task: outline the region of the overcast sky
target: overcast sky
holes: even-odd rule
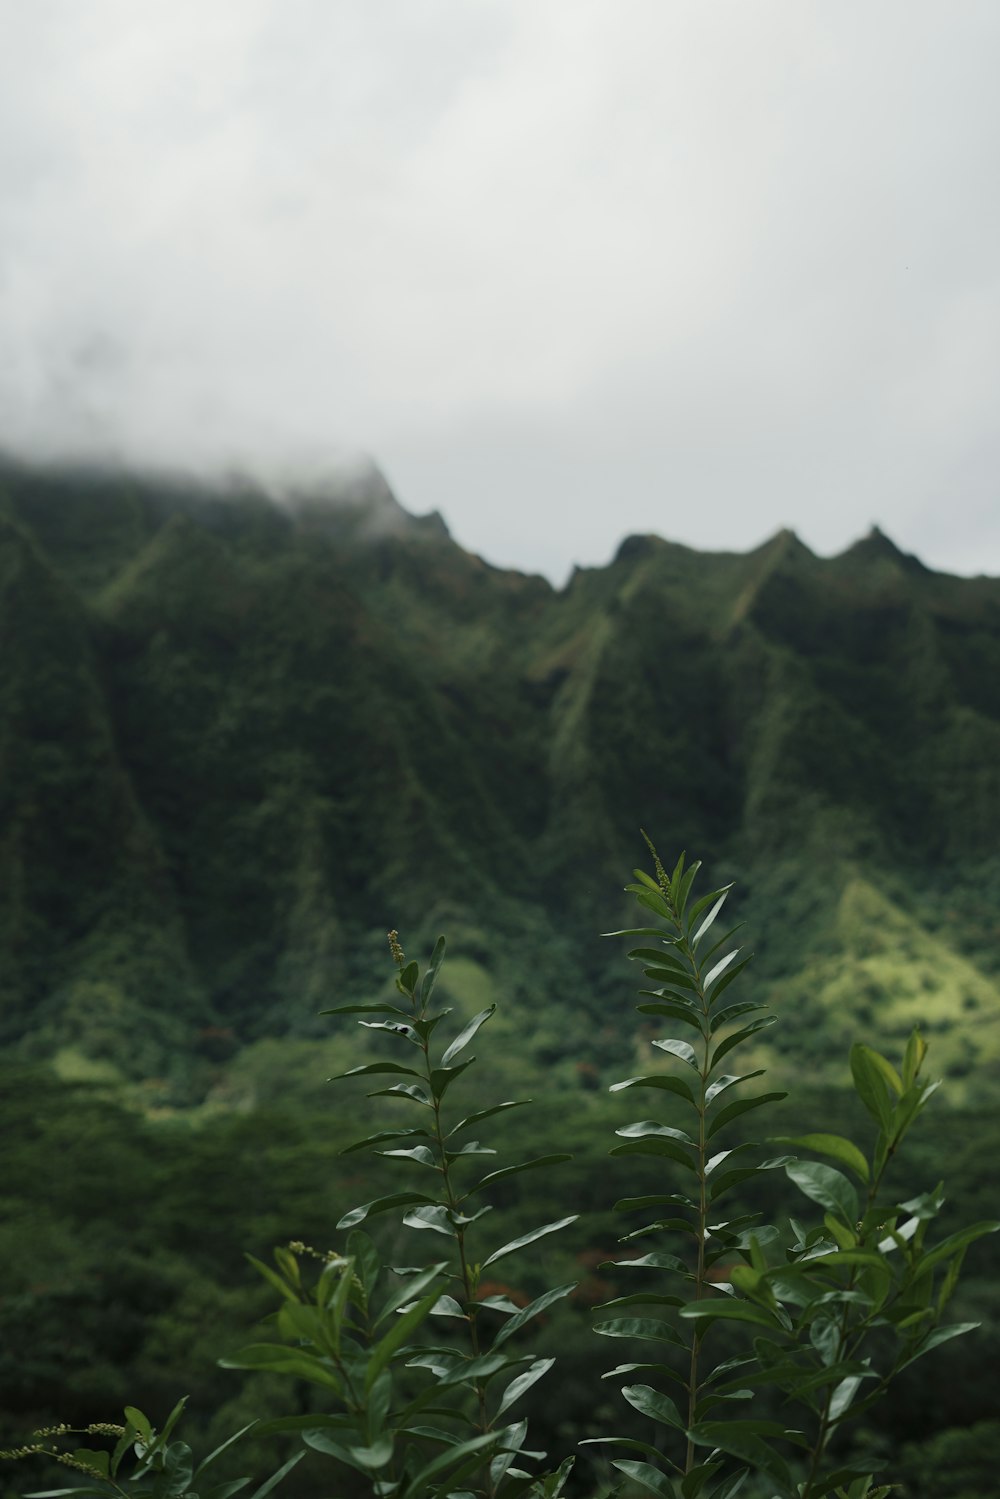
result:
[[[0,445],[23,452],[120,453],[149,463],[308,465],[360,449],[373,455],[408,510],[441,509],[458,541],[494,561],[564,577],[571,564],[605,562],[625,533],[648,530],[704,548],[748,549],[787,524],[821,554],[841,550],[875,523],[935,568],[1000,575],[1000,7],[995,0],[186,0],[0,0]]]

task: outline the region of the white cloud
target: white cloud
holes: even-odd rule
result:
[[[381,460],[411,509],[441,508],[462,540],[498,560],[553,570],[606,557],[624,531],[653,529],[699,545],[745,547],[786,523],[821,550],[843,547],[874,520],[936,565],[1000,572],[994,396],[1000,374],[1000,207],[995,190],[999,106],[995,86],[1000,14],[991,3],[888,0],[878,7],[813,0],[671,0],[478,0],[213,0],[87,0],[0,0],[6,43],[0,70],[0,441],[33,448],[108,447],[155,460],[226,456],[275,458],[364,446]]]

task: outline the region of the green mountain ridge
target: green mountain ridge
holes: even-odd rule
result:
[[[667,852],[686,847],[705,859],[715,880],[739,879],[740,911],[756,937],[758,984],[783,1009],[789,1058],[826,1067],[850,1026],[885,1038],[921,1019],[934,1029],[938,1066],[997,1073],[1000,786],[1000,580],[936,575],[876,530],[835,559],[819,559],[787,531],[748,554],[702,553],[651,536],[627,538],[608,567],[578,569],[565,587],[489,565],[457,546],[439,517],[409,518],[378,474],[278,501],[248,481],[220,489],[126,474],[35,468],[9,461],[0,466],[0,1043],[20,1055],[166,1081],[179,1095],[204,1093],[239,1047],[327,1034],[316,1010],[379,984],[388,925],[415,945],[446,929],[473,985],[501,991],[541,1059],[565,1081],[630,1054],[635,1038],[617,951],[595,933],[615,923],[623,874],[639,857],[641,824]],[[976,1056],[965,1033],[977,1015]]]

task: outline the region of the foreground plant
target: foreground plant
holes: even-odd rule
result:
[[[124,1424],[97,1422],[80,1429],[62,1425],[34,1431],[31,1441],[20,1448],[0,1452],[0,1458],[18,1460],[41,1458],[59,1464],[86,1479],[71,1486],[35,1492],[28,1499],[62,1499],[73,1494],[99,1499],[231,1499],[251,1482],[249,1476],[217,1483],[211,1471],[218,1459],[242,1438],[259,1427],[255,1421],[241,1429],[197,1464],[188,1445],[171,1437],[185,1407],[186,1399],[179,1400],[161,1430],[157,1431],[143,1412],[132,1406],[124,1407]],[[305,1455],[299,1452],[256,1489],[248,1499],[265,1499]],[[72,1446],[79,1437],[105,1439],[102,1446]]]
[[[666,1349],[659,1362],[620,1365],[608,1377],[643,1371],[670,1387],[675,1398],[650,1383],[626,1385],[621,1392],[633,1408],[676,1435],[666,1446],[613,1437],[608,1442],[641,1451],[642,1459],[615,1458],[612,1465],[661,1499],[731,1499],[755,1471],[781,1499],[874,1499],[890,1490],[872,1488],[872,1472],[828,1455],[849,1418],[872,1406],[895,1375],[925,1353],[978,1324],[939,1325],[969,1244],[1000,1225],[981,1222],[928,1247],[925,1234],[944,1201],[940,1188],[902,1202],[884,1194],[886,1172],[906,1133],[938,1087],[919,1078],[927,1047],[917,1033],[910,1039],[901,1073],[864,1044],[853,1047],[851,1065],[856,1090],[879,1129],[869,1156],[843,1136],[821,1133],[773,1139],[770,1143],[810,1150],[844,1165],[861,1182],[863,1201],[839,1167],[783,1155],[753,1163],[754,1141],[732,1143],[731,1126],[746,1113],[786,1096],[772,1091],[737,1097],[729,1090],[762,1075],[762,1069],[722,1074],[719,1065],[776,1018],[754,1003],[719,1002],[750,959],[730,946],[736,928],[716,938],[713,929],[731,887],[720,888],[689,904],[698,864],[686,867],[683,854],[669,877],[650,843],[656,877],[639,870],[628,890],[661,924],[614,933],[656,941],[629,952],[656,988],[644,990],[640,1013],[668,1017],[688,1034],[651,1043],[682,1067],[627,1079],[612,1090],[648,1088],[672,1100],[671,1122],[646,1118],[617,1131],[625,1140],[611,1154],[657,1155],[681,1170],[682,1189],[618,1202],[619,1212],[668,1207],[670,1214],[631,1231],[621,1242],[664,1235],[670,1248],[615,1262],[617,1270],[669,1273],[670,1292],[641,1290],[607,1304],[606,1309],[642,1306],[669,1309],[670,1316],[616,1316],[595,1326],[603,1335],[653,1341]],[[754,1211],[720,1217],[719,1202],[737,1187],[746,1191],[759,1173],[779,1169],[824,1214],[821,1225],[807,1227],[792,1219],[790,1245]],[[736,1324],[752,1338],[752,1349],[709,1363],[706,1341],[721,1324]],[[730,1414],[763,1391],[776,1392],[798,1423]]]
[[[431,1008],[434,989],[444,959],[445,941],[439,938],[425,972],[405,959],[394,931],[389,940],[397,966],[396,988],[406,1007],[390,1002],[344,1005],[324,1013],[382,1017],[358,1022],[403,1049],[404,1061],[382,1060],[353,1068],[344,1077],[393,1076],[399,1080],[370,1094],[410,1109],[416,1122],[383,1129],[345,1148],[344,1154],[397,1141],[406,1143],[376,1151],[418,1171],[422,1185],[364,1203],[343,1215],[336,1227],[349,1231],[346,1257],[329,1256],[316,1286],[306,1286],[295,1254],[278,1251],[277,1270],[256,1266],[284,1297],[277,1328],[294,1347],[257,1344],[226,1361],[231,1365],[291,1374],[325,1388],[341,1408],[335,1414],[268,1423],[267,1431],[302,1429],[306,1443],[367,1477],[377,1495],[405,1499],[455,1492],[460,1483],[490,1499],[531,1489],[542,1499],[557,1499],[573,1462],[535,1477],[525,1466],[546,1456],[527,1448],[528,1419],[511,1422],[507,1414],[551,1368],[555,1360],[513,1351],[512,1341],[524,1327],[574,1288],[572,1283],[552,1288],[522,1308],[504,1295],[480,1293],[483,1271],[576,1220],[571,1214],[487,1250],[472,1241],[490,1208],[489,1189],[519,1173],[569,1159],[566,1154],[549,1154],[482,1173],[481,1159],[497,1152],[468,1135],[473,1128],[522,1101],[504,1101],[452,1120],[445,1101],[451,1086],[475,1061],[463,1054],[496,1007],[478,1013],[447,1042],[439,1043],[435,1032],[450,1011]],[[433,1235],[442,1257],[419,1268],[382,1269],[374,1244],[357,1226],[399,1208],[404,1226]],[[438,1333],[429,1345],[411,1341],[430,1316],[456,1334]],[[391,1275],[394,1284],[376,1308],[376,1286]],[[482,1312],[488,1311],[495,1331],[483,1330]]]

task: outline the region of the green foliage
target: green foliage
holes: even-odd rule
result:
[[[779,1046],[800,1064],[832,1071],[875,1014],[889,1043],[921,1024],[939,1065],[979,1086],[1000,1063],[1000,1044],[984,1026],[967,1052],[966,1001],[987,1011],[1000,1000],[997,977],[1000,666],[996,580],[938,577],[876,536],[841,558],[818,559],[788,534],[745,556],[709,554],[634,537],[608,567],[580,570],[565,588],[482,565],[435,524],[408,519],[382,488],[289,511],[249,483],[224,494],[124,475],[43,470],[0,461],[0,746],[0,1041],[28,1059],[95,1058],[132,1081],[158,1079],[157,1104],[183,1108],[227,1086],[234,1055],[264,1040],[317,1038],[321,994],[365,999],[386,908],[423,942],[442,929],[490,983],[502,980],[509,1026],[531,1037],[517,1048],[565,1084],[578,1066],[620,1076],[629,1059],[612,958],[586,931],[641,815],[714,852],[720,883],[738,876],[762,961],[742,987],[763,1004],[787,998]],[[366,522],[389,512],[389,533]]]
[[[230,1448],[243,1439],[256,1423],[241,1428],[198,1463],[189,1444],[169,1440],[184,1410],[185,1398],[177,1403],[160,1431],[155,1430],[142,1410],[126,1405],[124,1424],[98,1423],[75,1429],[64,1424],[35,1431],[32,1441],[21,1448],[0,1452],[0,1458],[9,1460],[44,1459],[84,1476],[87,1482],[34,1492],[27,1499],[66,1499],[77,1494],[92,1499],[228,1499],[244,1490],[251,1481],[248,1476],[219,1482],[213,1467]],[[297,1453],[255,1489],[246,1499],[265,1499],[300,1461],[303,1453]],[[113,1439],[114,1447],[70,1447],[69,1440],[81,1436]]]
[[[741,1141],[716,1151],[712,1138],[745,1114],[784,1095],[760,1093],[729,1101],[729,1090],[762,1075],[760,1069],[721,1074],[720,1063],[775,1019],[753,1003],[718,1002],[750,959],[714,928],[730,887],[715,890],[689,905],[698,863],[686,867],[683,854],[669,877],[651,844],[655,878],[638,869],[629,891],[661,924],[610,934],[657,940],[629,952],[657,988],[643,991],[642,1013],[662,1015],[685,1027],[690,1039],[655,1040],[651,1044],[684,1067],[626,1079],[613,1090],[642,1087],[677,1100],[672,1113],[685,1127],[648,1118],[617,1130],[627,1140],[611,1154],[651,1154],[683,1168],[682,1190],[618,1203],[621,1212],[668,1206],[672,1215],[631,1230],[621,1242],[665,1233],[672,1248],[616,1263],[640,1271],[669,1272],[678,1284],[668,1295],[641,1290],[610,1305],[671,1307],[689,1328],[686,1345],[672,1317],[617,1317],[595,1324],[607,1336],[650,1339],[685,1353],[684,1362],[620,1365],[612,1376],[650,1368],[681,1388],[683,1403],[646,1384],[624,1386],[622,1393],[633,1408],[676,1434],[684,1449],[659,1454],[678,1478],[679,1489],[646,1461],[614,1458],[612,1465],[659,1496],[677,1492],[685,1498],[734,1492],[750,1470],[762,1474],[781,1499],[872,1495],[870,1469],[826,1454],[849,1420],[871,1407],[898,1373],[941,1344],[976,1328],[976,1323],[941,1324],[968,1246],[1000,1223],[983,1221],[928,1245],[925,1234],[945,1201],[940,1187],[902,1202],[881,1194],[887,1167],[938,1086],[920,1078],[927,1047],[917,1030],[907,1044],[900,1073],[874,1049],[858,1042],[850,1054],[855,1090],[879,1129],[869,1157],[850,1138],[824,1131],[772,1138],[772,1144],[806,1149],[838,1162],[838,1166],[783,1155],[752,1163],[755,1142]],[[751,1212],[721,1218],[720,1200],[761,1173],[780,1168],[810,1203],[824,1210],[822,1224],[810,1229],[791,1219],[793,1244],[782,1247],[780,1232]],[[742,1327],[754,1351],[705,1368],[704,1344],[719,1326]],[[801,1410],[802,1429],[756,1415],[745,1403],[770,1388]],[[643,1440],[612,1438],[649,1456],[659,1452]],[[863,1200],[839,1166],[848,1169],[866,1191]],[[727,1457],[744,1465],[726,1475]]]
[[[768,1499],[884,1499],[872,1451],[851,1441],[851,1428],[921,1360],[977,1324],[945,1320],[969,1246],[998,1226],[986,1220],[933,1236],[944,1193],[899,1187],[899,1153],[937,1086],[924,1080],[925,1042],[913,1032],[898,1070],[871,1045],[856,1043],[850,1059],[858,1110],[845,1121],[824,1109],[819,1130],[796,1120],[762,1146],[739,1137],[736,1126],[786,1097],[758,1085],[757,1049],[774,1016],[733,988],[750,961],[723,920],[729,886],[695,898],[696,864],[666,871],[653,851],[654,875],[639,871],[630,889],[648,924],[621,933],[639,941],[629,955],[644,971],[639,1014],[669,1021],[674,1035],[654,1040],[654,1066],[615,1085],[603,1110],[622,1107],[638,1089],[655,1100],[656,1117],[619,1122],[613,1156],[628,1185],[616,1211],[641,1216],[620,1241],[629,1247],[599,1269],[614,1278],[595,1325],[599,1339],[618,1339],[626,1361],[613,1370],[626,1402],[610,1434],[595,1386],[583,1397],[599,1415],[590,1429],[625,1480],[664,1499],[729,1499],[739,1491]],[[248,1375],[247,1397],[273,1386],[231,1442],[262,1444],[303,1440],[310,1464],[336,1462],[338,1488],[390,1499],[442,1499],[455,1494],[555,1499],[569,1478],[569,1460],[537,1472],[546,1455],[528,1446],[528,1396],[544,1425],[549,1388],[563,1389],[580,1371],[559,1370],[546,1346],[519,1352],[525,1329],[557,1348],[564,1323],[546,1327],[574,1291],[574,1283],[540,1283],[529,1299],[490,1282],[517,1255],[537,1263],[551,1236],[575,1223],[563,1190],[544,1215],[522,1217],[550,1168],[569,1177],[577,1165],[551,1133],[497,1165],[482,1126],[518,1130],[522,1103],[475,1070],[472,1051],[498,1022],[495,1002],[449,1016],[442,938],[425,969],[406,959],[392,933],[397,970],[392,996],[341,1003],[332,1013],[354,1015],[365,1041],[342,1076],[376,1084],[350,1107],[368,1133],[339,1147],[345,1171],[368,1153],[364,1200],[339,1212],[342,1250],[317,1254],[300,1241],[253,1262],[276,1305],[261,1336],[220,1361]],[[196,1478],[165,1427],[155,1450],[130,1409],[114,1455],[32,1453],[85,1465],[88,1493],[189,1494]],[[292,1132],[274,1177],[300,1172],[302,1199],[331,1174],[331,1150]],[[228,1142],[201,1141],[218,1209],[229,1215],[243,1190],[226,1169],[240,1154],[233,1127]],[[140,1196],[141,1165],[125,1153],[116,1189],[123,1204]],[[71,1168],[81,1221],[87,1219],[103,1185]],[[791,1191],[804,1201],[786,1232],[773,1225]],[[590,1093],[582,1093],[572,1143],[587,1142]],[[152,1245],[170,1230],[170,1212],[151,1203]],[[200,1499],[227,1499],[237,1479],[199,1487]],[[62,1145],[68,1157],[88,1115],[78,1111]],[[226,1232],[225,1217],[198,1247],[208,1257]],[[261,1490],[262,1495],[290,1466],[282,1452]],[[430,1248],[396,1264],[402,1242]],[[514,1193],[522,1193],[514,1221],[503,1215]],[[568,1134],[563,1106],[554,1099],[553,1117]],[[122,1476],[129,1450],[139,1467]],[[388,1239],[388,1256],[368,1231]],[[874,1135],[865,1145],[859,1115]]]
[[[342,1408],[333,1416],[305,1416],[271,1423],[268,1431],[302,1429],[306,1444],[367,1477],[377,1492],[412,1499],[452,1491],[459,1483],[473,1483],[490,1499],[522,1492],[531,1477],[522,1464],[545,1456],[527,1448],[528,1420],[507,1421],[507,1413],[550,1370],[555,1360],[513,1351],[509,1344],[519,1331],[573,1290],[572,1284],[549,1288],[526,1306],[486,1290],[482,1274],[493,1266],[575,1221],[575,1214],[543,1224],[485,1251],[470,1248],[494,1187],[524,1172],[569,1160],[565,1153],[547,1154],[483,1173],[482,1158],[497,1154],[468,1132],[520,1102],[507,1099],[453,1119],[445,1097],[475,1060],[466,1050],[497,1009],[491,1003],[444,1040],[437,1027],[452,1011],[431,1006],[446,948],[440,937],[424,974],[416,962],[406,962],[395,931],[389,941],[399,969],[395,990],[404,1002],[345,1004],[325,1013],[370,1016],[357,1024],[395,1044],[406,1060],[380,1060],[351,1067],[343,1077],[398,1079],[368,1096],[393,1099],[413,1113],[417,1122],[384,1129],[343,1148],[343,1155],[372,1148],[377,1155],[417,1169],[418,1189],[391,1192],[344,1212],[337,1227],[348,1232],[346,1257],[328,1256],[316,1286],[305,1285],[294,1252],[276,1250],[276,1271],[256,1261],[256,1268],[284,1299],[276,1318],[282,1343],[254,1344],[224,1361],[229,1366],[288,1375],[318,1385]],[[433,1239],[448,1257],[391,1271],[396,1283],[383,1290],[384,1271],[374,1244],[356,1225],[402,1209],[402,1225]],[[573,1459],[533,1480],[532,1491],[542,1499],[558,1499]],[[458,1340],[440,1332],[426,1347],[413,1342],[431,1316],[460,1329]]]

